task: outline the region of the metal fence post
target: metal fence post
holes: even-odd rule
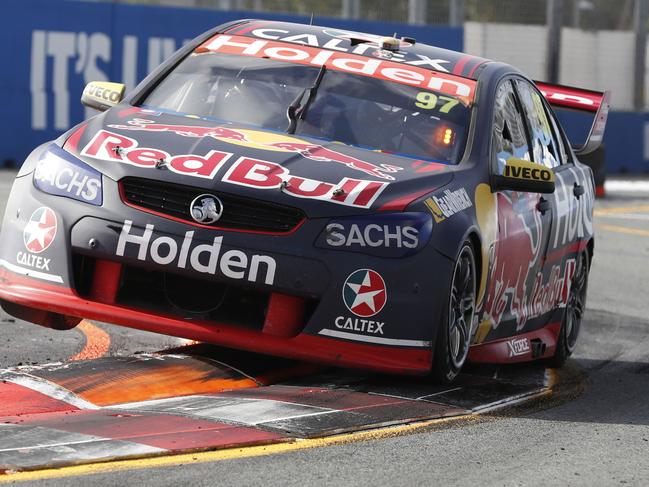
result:
[[[547,26],[547,44],[546,67],[546,73],[547,81],[551,83],[559,83],[560,60],[561,34],[564,0],[547,0],[546,20]]]
[[[426,0],[408,0],[408,23],[413,24],[422,25],[426,23]]]
[[[342,0],[342,17],[348,19],[352,19],[359,18],[360,14],[360,0]]]
[[[449,25],[453,27],[462,27],[465,17],[464,0],[450,0],[449,11]]]
[[[634,19],[635,42],[634,57],[634,72],[633,101],[635,110],[640,111],[644,110],[645,106],[645,85],[646,53],[647,31],[647,23],[648,15],[647,0],[635,0]]]

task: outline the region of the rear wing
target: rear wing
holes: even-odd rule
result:
[[[586,140],[582,145],[576,146],[572,146],[577,155],[583,155],[588,154],[594,151],[601,145],[609,112],[611,92],[609,91],[601,92],[571,87],[540,82],[536,81],[536,85],[550,104],[557,107],[575,109],[581,111],[591,112],[595,114],[593,122]]]

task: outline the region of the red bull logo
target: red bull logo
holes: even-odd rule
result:
[[[211,137],[242,141],[246,140],[245,135],[239,131],[223,127],[206,127],[187,125],[172,125],[157,123],[153,121],[141,119],[134,119],[127,122],[129,125],[109,125],[109,127],[124,130],[137,130],[155,132],[171,132],[181,136],[190,137]]]
[[[317,144],[313,144],[297,138],[284,135],[246,129],[234,129],[222,126],[214,127],[208,127],[185,125],[167,125],[148,120],[135,119],[129,121],[127,125],[109,125],[109,127],[124,130],[133,130],[155,132],[169,132],[186,137],[210,137],[230,143],[266,150],[296,153],[307,159],[318,162],[337,163],[378,178],[388,180],[395,180],[393,174],[404,168],[387,164],[377,165],[367,162]]]
[[[263,190],[271,189],[280,190],[287,195],[299,198],[316,199],[342,205],[365,208],[369,208],[388,185],[387,182],[370,181],[344,177],[336,184],[292,175],[287,167],[268,161],[243,157],[239,157],[230,167],[221,180],[226,183]],[[219,170],[234,154],[212,150],[203,156],[195,155],[172,155],[165,151],[156,148],[140,147],[137,140],[105,130],[98,131],[81,151],[80,155],[102,160],[127,164],[146,169],[157,169],[164,168],[181,175],[213,179]]]
[[[528,320],[544,315],[557,307],[566,306],[575,266],[575,259],[567,259],[563,265],[553,265],[546,276],[540,269],[539,263],[544,236],[539,214],[534,208],[536,200],[532,197],[512,194],[511,198],[503,194],[498,194],[498,220],[505,223],[495,244],[493,264],[491,270],[491,284],[487,290],[484,308],[484,319],[489,321],[495,327],[508,318],[516,319],[517,331],[522,329]]]
[[[285,150],[289,152],[295,152],[308,159],[316,161],[340,163],[348,167],[382,179],[393,180],[395,178],[385,172],[394,173],[403,169],[398,166],[384,164],[380,166],[375,165],[318,145],[301,142],[280,142],[269,144],[269,146]]]
[[[484,307],[485,318],[497,325],[503,321],[503,317],[508,309],[517,322],[517,329],[521,329],[527,321],[530,307],[528,303],[527,281],[531,270],[536,268],[536,262],[539,257],[542,239],[540,234],[542,227],[539,221],[526,222],[525,215],[534,215],[535,219],[538,212],[528,210],[533,209],[534,202],[531,198],[524,196],[515,201],[504,195],[498,194],[498,220],[508,222],[495,244],[494,260],[491,272],[490,286],[487,290],[486,299]],[[514,194],[512,198],[519,198]]]

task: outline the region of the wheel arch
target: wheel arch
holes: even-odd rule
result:
[[[594,250],[595,242],[594,244],[595,239],[596,238],[592,237],[588,240],[587,244],[587,248],[589,256],[589,264],[592,265],[592,262],[594,254]]]
[[[482,281],[482,275],[483,271],[482,264],[483,259],[482,250],[482,242],[479,234],[476,229],[471,229],[468,234],[466,240],[469,240],[471,243],[474,251],[476,270],[476,282],[479,286]],[[476,291],[480,291],[477,288]]]
[[[444,320],[448,319],[445,311],[441,316],[441,320],[438,324],[431,342],[432,353],[431,374],[436,382],[450,384],[461,370],[463,363],[458,370],[456,365],[450,365],[448,355],[444,352],[448,339],[443,333],[445,327]],[[478,228],[473,225],[467,228],[465,232],[456,234],[461,237],[448,242],[446,247],[447,251],[446,257],[451,257],[447,254],[453,254],[453,274],[455,270],[455,263],[460,258],[467,243],[473,253],[475,278],[474,313],[479,305],[477,300],[482,272],[481,266],[482,262],[481,241]],[[472,326],[473,320],[470,321],[468,330],[467,354],[464,360],[468,360],[468,353],[471,347],[472,335]],[[447,293],[451,293],[451,285],[449,284]],[[445,297],[445,303],[450,299],[450,295]]]

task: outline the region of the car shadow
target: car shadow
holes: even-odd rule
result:
[[[552,371],[555,375],[556,381],[551,394],[537,401],[517,405],[511,410],[494,413],[494,415],[518,416],[524,418],[572,423],[612,424],[623,425],[649,425],[649,363],[641,361],[603,360],[586,359],[570,359],[564,368]]]
[[[548,381],[545,367],[539,363],[499,366],[467,364],[462,374],[450,385],[435,384],[429,377],[390,375],[359,370],[328,367],[224,348],[206,344],[198,344],[167,351],[163,353],[181,354],[209,362],[225,364],[256,380],[261,386],[288,386],[337,390],[345,390],[402,399],[438,403],[470,411],[475,411],[538,393],[547,389]]]

